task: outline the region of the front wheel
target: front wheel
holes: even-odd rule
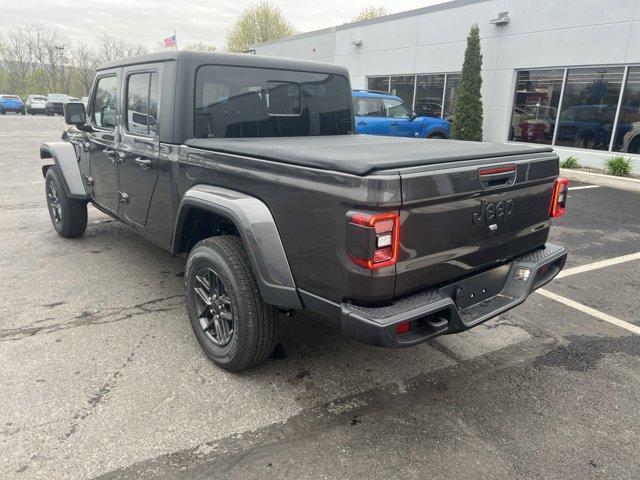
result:
[[[247,254],[240,239],[235,236],[217,236],[200,241],[190,252],[185,269],[185,289],[188,314],[196,337],[205,354],[217,365],[229,371],[238,372],[259,364],[272,353],[275,343],[275,308],[262,300]]]
[[[87,223],[87,205],[85,201],[69,197],[66,193],[58,168],[55,165],[48,168],[45,178],[46,198],[50,216],[54,228],[59,235],[66,238],[73,238],[81,236],[86,229]]]
[[[26,115],[26,111],[24,109],[21,111],[21,115]]]

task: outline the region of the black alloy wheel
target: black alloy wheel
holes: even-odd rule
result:
[[[228,291],[219,275],[211,267],[203,267],[196,274],[193,290],[198,303],[198,320],[204,333],[213,344],[219,347],[224,347],[230,343],[234,333],[234,310]]]

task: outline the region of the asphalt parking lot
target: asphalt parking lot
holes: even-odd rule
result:
[[[404,350],[388,350],[365,346],[344,337],[327,322],[303,314],[281,320],[279,348],[267,363],[239,376],[219,370],[204,357],[192,333],[183,303],[183,258],[173,258],[91,207],[86,235],[76,241],[59,238],[53,229],[47,212],[38,149],[40,141],[56,139],[64,127],[62,118],[9,116],[0,118],[0,306],[0,478],[222,478],[325,478],[574,479],[640,478],[640,254],[640,204],[640,193],[577,184],[570,190],[567,214],[555,224],[550,240],[570,250],[565,275],[530,297],[525,304],[471,331]]]

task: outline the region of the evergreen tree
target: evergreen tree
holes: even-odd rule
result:
[[[481,95],[482,75],[481,77],[482,58],[479,31],[477,24],[472,26],[468,38],[456,101],[453,124],[453,138],[461,140],[482,141],[483,109]]]

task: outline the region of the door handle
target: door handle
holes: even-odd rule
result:
[[[390,126],[391,125],[394,126],[398,126],[399,124],[399,122],[391,122]]]
[[[151,170],[153,164],[151,159],[140,157],[138,157],[134,159],[134,161],[141,169],[146,170]]]
[[[367,122],[365,121],[361,121],[357,122],[357,125],[367,125]]]
[[[122,152],[114,150],[110,148],[104,148],[103,153],[110,159],[112,163],[116,164],[117,163],[122,163],[122,160],[125,158],[126,154]]]

